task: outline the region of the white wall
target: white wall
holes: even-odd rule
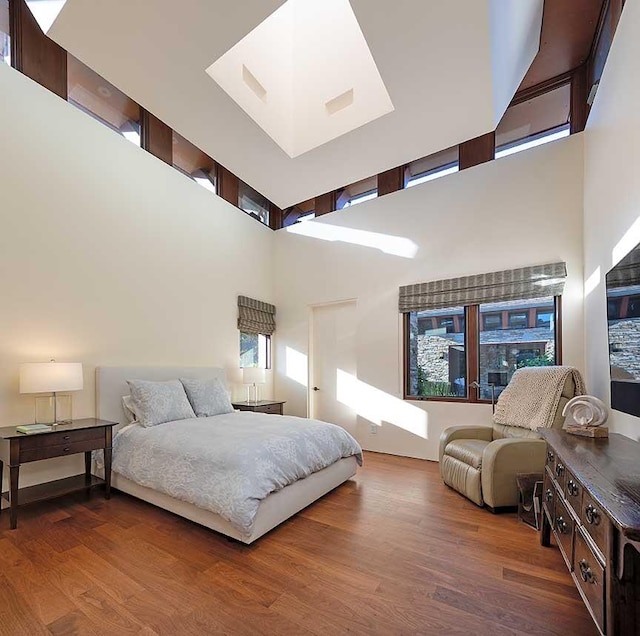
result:
[[[357,297],[357,361],[358,379],[396,398],[401,397],[401,330],[397,305],[399,285],[562,260],[566,260],[569,273],[563,305],[564,331],[564,362],[583,369],[582,252],[583,176],[583,135],[574,136],[377,199],[322,217],[319,223],[411,239],[419,249],[412,259],[384,253],[376,248],[300,236],[281,230],[276,233],[275,275],[278,328],[275,384],[278,398],[288,400],[287,412],[302,415],[306,413],[306,387],[287,376],[287,348],[305,356],[308,352],[308,323],[309,305]],[[427,440],[386,422],[375,436],[362,419],[354,432],[366,449],[436,460],[439,434],[446,426],[461,424],[490,424],[490,406],[411,401],[412,406],[427,413]],[[398,413],[402,413],[402,404],[397,402]],[[365,239],[376,239],[376,235],[365,235]]]
[[[33,421],[33,397],[18,395],[18,367],[21,362],[56,360],[84,362],[85,389],[74,395],[74,417],[94,416],[94,368],[98,365],[194,365],[233,366],[238,364],[237,297],[238,293],[273,302],[273,232],[12,69],[0,64],[0,267],[0,426]],[[83,461],[70,459],[36,464],[23,468],[24,484],[54,474],[79,472]]]
[[[586,298],[585,305],[586,366],[590,389],[603,400],[610,401],[608,346],[604,278],[608,270],[640,241],[640,76],[634,66],[640,57],[640,2],[626,2],[585,132],[585,165],[584,224],[585,278],[590,281],[587,289],[593,288]],[[609,425],[611,429],[636,439],[640,438],[640,419],[613,410]]]

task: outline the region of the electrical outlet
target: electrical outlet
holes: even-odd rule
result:
[[[371,424],[370,427],[370,433],[373,434],[377,434],[378,430],[378,426],[374,424]]]

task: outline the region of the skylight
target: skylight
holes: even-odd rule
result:
[[[354,13],[348,0],[289,0],[205,70],[217,84],[292,158],[304,153],[393,111],[393,105]]]

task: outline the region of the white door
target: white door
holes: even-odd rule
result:
[[[348,301],[314,307],[312,312],[311,349],[311,413],[314,418],[339,425],[350,432],[355,433],[357,420],[356,413],[341,396],[350,380],[356,378],[356,301]]]

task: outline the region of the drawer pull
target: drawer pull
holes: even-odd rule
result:
[[[554,461],[555,457],[553,452],[552,451],[548,451],[547,454],[547,461],[548,463],[552,463]]]
[[[584,558],[579,563],[580,575],[582,579],[585,583],[596,584],[596,579],[588,563]]]
[[[600,516],[597,510],[593,505],[589,504],[585,510],[585,515],[588,522],[593,525],[598,525],[600,521]]]
[[[568,492],[571,496],[578,496],[579,492],[579,488],[577,484],[572,480],[569,480],[567,484],[567,488]]]
[[[553,492],[550,488],[546,490],[545,497],[547,502],[551,502],[553,499]]]
[[[565,469],[563,465],[559,463],[559,464],[556,465],[555,472],[557,477],[561,477],[563,474]]]
[[[70,436],[69,435],[65,435],[63,438],[64,441],[68,441],[70,440]]]
[[[62,450],[64,450],[64,452],[69,452],[71,450],[70,447],[66,447]]]
[[[556,527],[558,531],[562,534],[567,534],[568,530],[568,527],[566,522],[561,515],[556,521]]]

